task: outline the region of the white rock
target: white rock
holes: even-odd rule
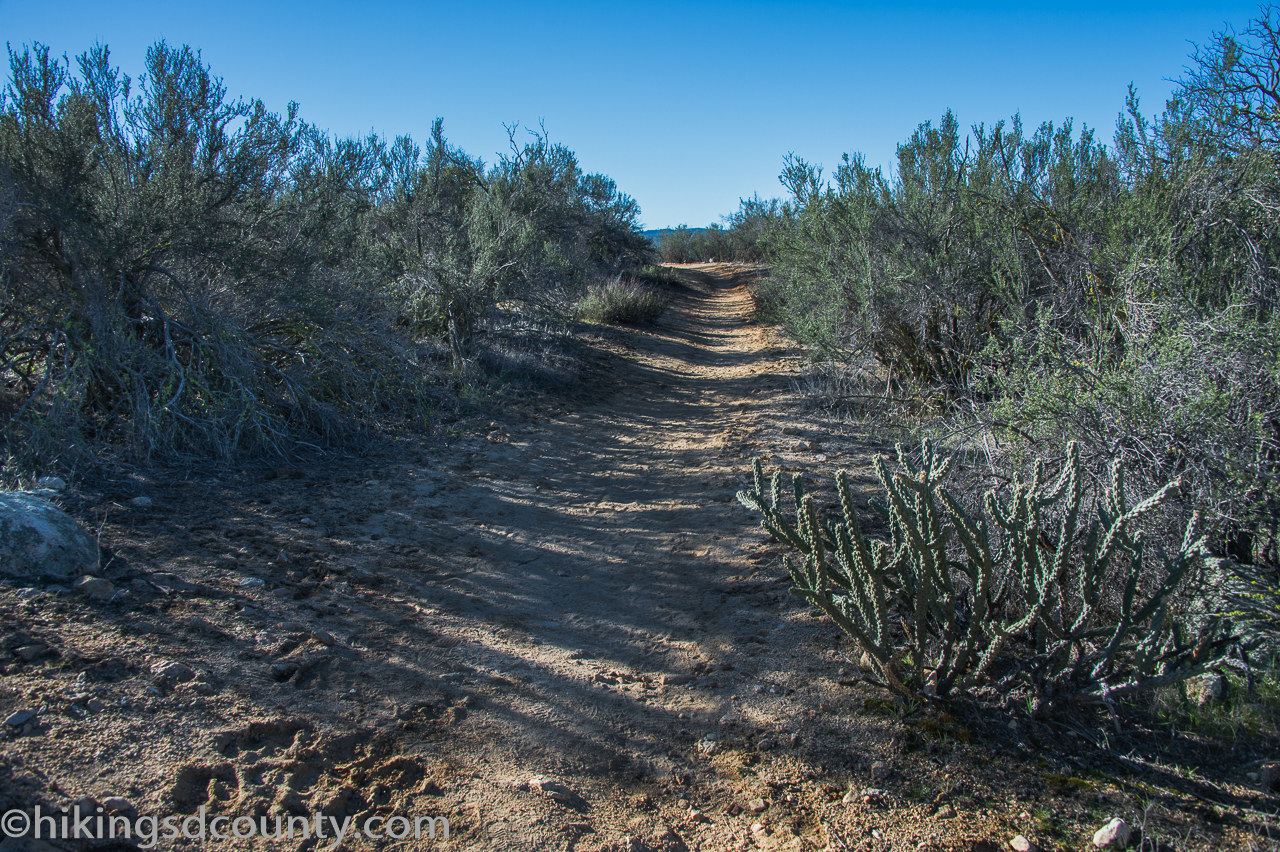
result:
[[[97,572],[99,565],[99,551],[96,539],[69,515],[42,498],[23,492],[0,492],[0,576],[37,578],[48,573],[66,581],[81,575]]]
[[[1016,852],[1038,852],[1038,847],[1023,835],[1018,835],[1009,840],[1009,846]]]
[[[1113,819],[1104,826],[1094,833],[1092,840],[1094,846],[1101,848],[1123,848],[1128,845],[1131,834],[1131,830],[1128,824],[1122,819],[1117,817]]]
[[[66,481],[59,477],[51,476],[46,476],[38,478],[35,484],[39,488],[57,492],[65,491],[68,487]]]

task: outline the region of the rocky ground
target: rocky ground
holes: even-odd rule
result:
[[[1130,730],[1118,737],[1098,719],[1035,725],[1016,713],[909,708],[859,681],[854,653],[835,629],[787,594],[780,553],[733,495],[749,482],[751,457],[816,478],[842,466],[870,493],[869,457],[889,449],[876,435],[826,423],[800,405],[794,391],[802,354],[752,318],[747,269],[703,264],[684,269],[686,285],[654,328],[602,331],[584,341],[585,382],[571,395],[513,398],[495,414],[456,421],[430,437],[389,440],[364,457],[226,474],[149,475],[112,483],[74,483],[59,499],[114,555],[98,582],[74,590],[45,584],[0,586],[0,735],[0,811],[80,807],[105,816],[283,816],[350,826],[341,848],[583,850],[997,850],[1016,839],[1048,849],[1081,849],[1114,816],[1141,830],[1145,849],[1274,849],[1276,799],[1258,792],[1258,755],[1237,743],[1212,760],[1196,737]],[[447,817],[450,837],[387,840],[355,836],[370,817]],[[333,828],[321,839],[207,841],[215,848],[329,849]],[[10,839],[0,850],[86,848],[86,844]],[[202,841],[177,837],[157,848],[195,848]]]

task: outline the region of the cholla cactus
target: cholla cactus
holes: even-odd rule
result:
[[[1085,493],[1083,468],[1077,446],[1070,444],[1062,471],[1052,485],[1045,484],[1042,465],[1027,484],[1016,481],[1006,501],[994,490],[984,495],[984,511],[974,518],[942,485],[952,465],[926,439],[918,465],[898,445],[899,470],[891,472],[883,457],[874,466],[885,492],[890,540],[869,540],[861,530],[846,472],[835,476],[842,520],[823,524],[798,475],[791,480],[793,522],[783,510],[782,477],[775,472],[767,489],[760,461],[753,462],[754,489],[737,494],[741,503],[763,514],[763,527],[776,539],[801,552],[803,560],[784,559],[794,583],[792,593],[815,604],[860,645],[882,685],[905,696],[941,697],[991,682],[999,670],[1001,690],[1026,689],[1036,710],[1070,701],[1098,701],[1111,706],[1112,698],[1191,676],[1217,660],[1231,638],[1220,622],[1209,623],[1196,642],[1188,642],[1169,611],[1169,598],[1204,551],[1193,518],[1175,556],[1160,555],[1154,588],[1139,589],[1139,579],[1151,576],[1148,552],[1136,523],[1163,503],[1178,485],[1171,483],[1134,507],[1127,506],[1121,465],[1112,466],[1110,485],[1096,507],[1097,517],[1080,527]],[[1119,583],[1119,601],[1107,592]]]

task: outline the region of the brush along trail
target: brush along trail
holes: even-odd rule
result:
[[[1086,781],[1092,809],[1049,791],[1041,777],[1074,774],[1029,753],[1015,731],[995,753],[946,713],[913,719],[883,693],[857,682],[856,655],[835,629],[788,595],[780,552],[733,497],[749,481],[751,457],[812,475],[841,466],[869,489],[869,455],[886,450],[866,435],[842,434],[800,410],[793,395],[801,354],[753,320],[748,268],[708,264],[680,267],[684,283],[655,327],[603,331],[585,340],[595,377],[570,402],[527,399],[493,415],[454,422],[435,438],[353,462],[242,479],[143,482],[153,505],[139,509],[110,494],[84,494],[78,507],[119,557],[107,574],[116,591],[100,601],[65,593],[0,592],[3,656],[0,711],[37,710],[34,724],[7,728],[0,743],[0,806],[56,808],[123,797],[136,814],[315,815],[351,824],[343,849],[578,850],[996,848],[1018,833],[1035,834],[1031,803],[1042,793],[1056,802],[1067,837],[1097,828],[1097,799],[1119,810],[1130,794],[1097,778]],[[447,817],[450,838],[390,840],[356,836],[370,817]],[[335,831],[318,841],[228,840],[216,848],[328,849]],[[179,837],[168,848],[198,847]]]

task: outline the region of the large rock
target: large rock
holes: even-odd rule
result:
[[[94,537],[67,514],[42,498],[23,492],[0,492],[0,576],[35,580],[46,574],[66,581],[97,572],[99,565],[99,549]]]

